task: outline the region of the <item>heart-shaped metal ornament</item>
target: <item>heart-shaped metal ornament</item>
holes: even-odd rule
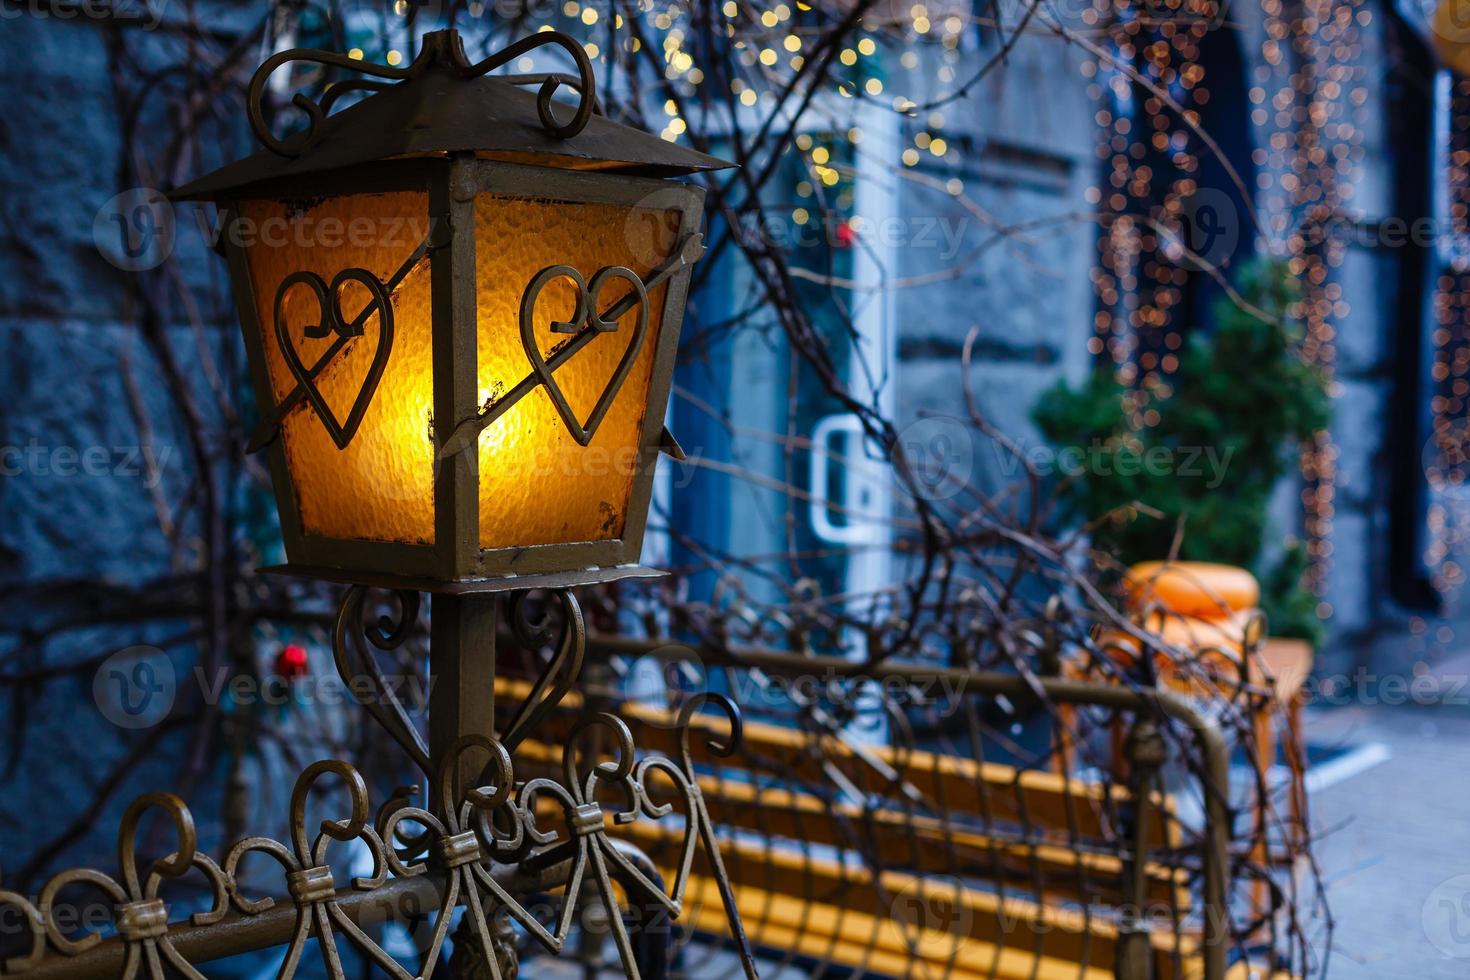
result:
[[[288,276],[277,290],[274,308],[274,331],[286,365],[338,449],[344,449],[356,434],[381,379],[391,352],[394,332],[392,303],[387,288],[371,273],[361,268],[349,268],[339,273],[329,285],[313,272],[298,272]],[[355,340],[365,335],[364,324],[375,312],[379,319],[378,341],[369,369],[344,421],[340,421],[315,382],[324,369]],[[316,297],[319,307],[318,323],[304,327],[303,334],[308,339],[323,339],[335,333],[336,339],[311,368],[307,368],[288,332],[282,308],[289,291],[297,285],[306,285]],[[355,282],[368,290],[370,301],[351,323],[343,315],[341,289],[347,282]]]
[[[571,435],[583,447],[589,444],[625,382],[644,344],[649,324],[649,304],[647,288],[639,276],[627,267],[610,266],[600,269],[588,284],[576,269],[564,264],[545,268],[531,280],[523,294],[520,310],[520,331],[524,350],[538,383],[544,387]],[[618,320],[605,320],[597,311],[597,303],[604,286],[615,278],[629,282],[637,299],[637,320],[628,345],[585,422],[576,417],[536,341],[534,319],[536,303],[544,287],[559,278],[568,278],[578,288],[576,305],[571,319],[551,323],[552,333],[576,334],[585,329],[600,333],[612,333],[618,331]]]

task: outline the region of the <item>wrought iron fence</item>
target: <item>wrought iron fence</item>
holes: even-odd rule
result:
[[[496,678],[494,700],[520,706],[498,733],[463,737],[447,751],[432,751],[384,679],[376,655],[399,645],[418,619],[417,595],[400,595],[398,619],[365,623],[365,590],[350,588],[340,608],[334,646],[339,673],[424,779],[375,802],[359,769],[343,759],[318,761],[303,770],[291,793],[287,839],[246,836],[215,857],[202,852],[188,806],[171,793],[146,793],[129,807],[119,829],[117,872],[75,868],[55,875],[33,897],[0,890],[0,911],[16,924],[0,974],[32,977],[205,976],[199,966],[246,951],[284,947],[279,977],[292,977],[310,956],[338,978],[349,947],[378,975],[425,978],[443,973],[452,953],[452,975],[509,977],[538,954],[574,955],[590,967],[638,975],[726,976],[743,969],[854,970],[863,975],[968,977],[1034,975],[1224,978],[1228,961],[1262,939],[1234,927],[1229,749],[1214,723],[1179,693],[1109,684],[817,655],[725,643],[695,645],[585,633],[580,608],[569,592],[552,592],[561,628],[547,632],[526,610],[526,595],[507,597],[505,631],[541,653],[539,672]],[[139,821],[152,810],[167,815],[176,836],[169,853],[146,864],[135,848]],[[81,889],[103,896],[104,922],[79,922],[67,915]],[[174,878],[203,884],[205,899],[167,897]],[[307,806],[337,808],[313,828]]]

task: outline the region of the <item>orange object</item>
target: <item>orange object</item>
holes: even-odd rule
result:
[[[1247,649],[1260,641],[1264,623],[1251,609],[1219,616],[1205,617],[1179,615],[1171,612],[1154,612],[1137,625],[1145,632],[1158,637],[1160,643],[1200,652],[1210,648],[1221,649],[1242,657]],[[1138,643],[1132,636],[1119,630],[1106,630],[1097,637],[1102,645],[1129,651],[1137,656]]]
[[[1254,576],[1244,568],[1216,563],[1181,561],[1168,562],[1150,561],[1136,564],[1129,569],[1127,584],[1129,606],[1136,610],[1152,605],[1158,605],[1181,616],[1215,619],[1253,609],[1259,604],[1260,588]]]
[[[1464,0],[1439,0],[1432,21],[1431,39],[1440,56],[1449,67],[1463,76],[1470,73],[1470,22],[1465,15],[1470,14],[1470,5]]]

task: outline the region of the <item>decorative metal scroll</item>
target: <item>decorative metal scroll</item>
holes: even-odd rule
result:
[[[338,760],[321,760],[308,767],[297,780],[291,798],[291,847],[266,837],[250,837],[237,842],[228,853],[223,867],[230,880],[233,904],[244,915],[259,915],[276,905],[270,897],[253,900],[244,897],[236,877],[243,858],[254,851],[274,858],[283,868],[289,894],[296,910],[294,931],[278,977],[283,980],[296,974],[308,940],[315,935],[328,973],[335,978],[344,974],[337,939],[338,932],[396,980],[412,980],[412,976],[349,918],[340,905],[332,867],[327,862],[327,849],[333,841],[364,843],[373,859],[374,871],[371,877],[353,879],[350,888],[361,891],[375,890],[387,882],[387,856],[384,841],[368,822],[369,802],[367,787],[360,774],[348,763]],[[346,785],[351,805],[349,817],[323,822],[315,839],[309,839],[306,827],[306,802],[313,785],[329,773]]]
[[[701,258],[705,250],[703,234],[686,236],[670,259],[642,278],[626,267],[606,266],[587,281],[570,265],[551,266],[534,276],[523,293],[520,311],[520,335],[532,371],[477,415],[458,424],[439,450],[439,458],[446,459],[473,445],[479,434],[530,393],[543,386],[572,436],[583,446],[589,444],[630,372],[645,342],[650,318],[649,295],[654,289]],[[314,273],[300,271],[286,278],[276,292],[273,333],[297,385],[263,418],[246,449],[251,454],[270,444],[287,414],[305,403],[311,406],[340,450],[355,436],[387,365],[393,341],[393,295],[401,283],[442,243],[444,231],[439,223],[385,283],[356,267],[339,273],[330,285]],[[636,308],[638,312],[631,341],[585,422],[577,418],[553,374],[598,336],[618,330],[618,321]],[[354,340],[364,336],[366,322],[376,314],[380,319],[379,339],[370,368],[345,419],[340,421],[315,386],[318,378]],[[287,333],[281,307],[289,290],[309,287],[319,301],[319,321],[305,329],[305,336],[314,339],[335,338],[310,368],[305,365]],[[569,336],[548,355],[542,353],[534,338],[533,316],[537,300],[546,286],[560,278],[569,279],[578,290],[574,312],[568,320],[552,322],[551,332]],[[340,289],[351,281],[367,288],[371,301],[350,322],[342,312]],[[632,286],[626,295],[598,313],[597,302],[604,287],[612,280],[624,280]],[[679,457],[678,446],[665,434],[669,451]]]
[[[605,266],[587,282],[578,271],[567,265],[550,266],[534,276],[523,293],[519,315],[521,342],[533,370],[474,417],[460,422],[440,448],[439,458],[446,459],[473,445],[480,434],[528,394],[543,386],[571,435],[584,447],[589,444],[625,381],[645,341],[649,322],[649,295],[659,285],[700,259],[706,250],[702,233],[687,236],[668,260],[643,278],[625,267]],[[639,312],[632,339],[585,422],[576,417],[553,374],[595,338],[618,329],[618,321],[636,308]],[[546,286],[562,277],[571,281],[577,290],[574,310],[569,320],[552,322],[551,332],[569,336],[548,355],[542,353],[534,337],[534,313],[537,300]],[[604,310],[598,313],[596,304],[603,288],[614,279],[630,282],[632,290]]]
[[[539,383],[543,386],[573,438],[582,446],[588,445],[626,379],[644,344],[649,323],[649,306],[647,289],[636,273],[624,267],[609,266],[599,270],[588,284],[576,269],[562,264],[542,270],[531,282],[523,294],[520,310],[520,334],[524,350]],[[618,316],[605,317],[597,312],[596,306],[602,290],[608,282],[616,279],[631,282],[633,289],[627,298],[636,302],[637,317],[632,336],[621,358],[585,422],[578,420],[540,350],[534,331],[534,312],[537,300],[547,284],[562,278],[570,280],[578,290],[572,320],[551,323],[551,332],[574,335],[585,332],[593,336],[618,331]]]
[[[392,349],[394,330],[394,318],[391,300],[383,284],[372,274],[360,268],[350,268],[338,274],[329,287],[320,276],[310,272],[297,272],[287,277],[278,289],[273,311],[275,337],[287,366],[298,386],[339,449],[345,448],[357,431],[381,379]],[[378,340],[366,375],[344,421],[339,419],[316,385],[317,374],[351,341],[365,336],[364,323],[375,314],[379,321]],[[318,300],[320,315],[317,323],[305,328],[304,335],[311,340],[336,335],[332,348],[308,370],[288,333],[283,310],[284,301],[291,290],[300,285],[308,286]],[[359,283],[368,289],[371,299],[360,315],[349,323],[341,309],[341,289],[348,282]]]
[[[119,879],[91,869],[64,870],[45,884],[37,901],[0,889],[0,908],[17,912],[31,935],[30,949],[0,964],[0,975],[98,975],[107,968],[95,956],[120,952],[121,977],[160,980],[175,973],[197,980],[204,977],[179,947],[218,954],[207,941],[230,931],[232,952],[286,944],[277,980],[289,980],[300,972],[314,940],[327,976],[344,980],[343,942],[395,980],[430,980],[443,966],[453,911],[466,909],[458,938],[494,980],[505,980],[496,917],[507,916],[553,955],[564,949],[580,906],[593,897],[603,905],[626,976],[640,978],[639,963],[615,883],[631,908],[679,915],[696,850],[702,844],[716,876],[746,977],[757,977],[695,771],[690,741],[697,726],[707,753],[736,752],[743,731],[739,709],[724,696],[703,694],[687,702],[678,719],[680,760],[638,753],[628,726],[612,713],[587,713],[562,745],[559,777],[517,778],[510,745],[519,746],[574,687],[587,640],[580,608],[569,591],[552,593],[562,609],[561,635],[547,667],[508,726],[506,743],[485,734],[466,735],[434,764],[369,648],[391,649],[402,643],[418,616],[418,593],[399,592],[399,615],[361,630],[366,588],[353,586],[340,603],[334,657],[347,688],[403,747],[427,780],[428,804],[413,805],[418,787],[398,791],[372,815],[366,781],[345,760],[318,760],[299,775],[292,791],[287,842],[255,835],[236,841],[219,864],[198,851],[194,820],[182,800],[168,793],[147,793],[128,807],[119,831]],[[375,901],[385,909],[411,896],[413,919],[438,914],[415,974],[399,963],[357,920],[364,907]],[[672,885],[666,892],[646,854],[608,834],[612,826],[670,816],[678,809],[684,831]],[[58,899],[64,888],[100,889],[111,905],[114,937],[69,935]],[[142,815],[156,808],[169,816],[177,832],[177,849],[140,874],[133,841]],[[159,886],[193,871],[203,874],[213,900],[209,909],[173,923]],[[242,867],[250,855],[264,855],[280,866],[283,886],[275,897],[248,895]],[[332,845],[354,841],[372,858],[372,873],[338,888],[331,857],[350,853]],[[332,782],[346,792],[346,812],[308,830],[307,801]],[[559,910],[548,927],[526,906],[524,896],[564,889]],[[727,737],[711,737],[707,717],[695,718],[705,704],[720,709],[731,727]],[[523,636],[543,636],[525,616],[525,595],[512,597],[512,623]],[[461,785],[462,759],[471,752],[488,760],[475,786]],[[656,804],[649,786],[655,777],[672,784],[675,802]],[[294,912],[288,923],[268,914],[285,900]],[[598,733],[610,736],[611,757],[599,759]]]
[[[149,977],[163,977],[165,963],[192,980],[204,979],[176,950],[169,934],[167,907],[158,894],[162,880],[182,876],[194,867],[202,871],[210,883],[214,907],[191,917],[192,925],[207,926],[219,921],[227,912],[227,880],[218,865],[196,850],[197,838],[193,818],[181,799],[171,794],[154,792],[139,797],[128,807],[121,821],[118,838],[118,856],[122,882],[94,869],[71,869],[57,874],[44,885],[36,908],[17,895],[0,893],[0,905],[7,897],[22,910],[36,940],[29,956],[5,962],[5,971],[20,974],[40,964],[45,951],[35,926],[44,926],[44,936],[61,955],[73,956],[86,952],[101,941],[95,932],[74,940],[65,933],[57,915],[57,900],[62,890],[72,886],[90,886],[113,900],[111,923],[126,952],[121,976],[130,980],[146,967]],[[136,829],[143,814],[154,807],[163,810],[171,818],[178,836],[178,850],[154,864],[146,879],[140,878],[136,853]]]
[[[552,45],[560,46],[576,63],[577,77],[558,74],[516,75],[504,77],[513,84],[539,83],[537,106],[540,122],[548,134],[563,139],[574,137],[583,130],[597,106],[593,65],[581,45],[565,34],[549,31],[533,34],[478,62],[469,62],[456,31],[439,31],[425,35],[422,49],[410,65],[399,68],[365,62],[334,51],[299,48],[282,51],[263,62],[252,78],[248,90],[247,109],[253,132],[265,147],[282,156],[295,157],[314,147],[320,135],[321,124],[341,94],[329,94],[319,103],[298,92],[291,102],[307,115],[307,129],[282,140],[272,135],[264,113],[264,95],[269,78],[278,68],[296,61],[336,68],[394,82],[417,78],[432,68],[448,69],[463,79],[477,78],[505,65],[536,48]],[[558,122],[552,108],[552,97],[563,84],[577,91],[579,99],[572,117],[564,123]],[[345,83],[347,90],[381,90],[386,84],[357,80]]]
[[[439,223],[385,282],[362,268],[348,268],[338,273],[330,284],[314,272],[300,271],[287,276],[277,289],[272,310],[272,333],[296,385],[264,418],[246,449],[255,452],[272,442],[284,417],[303,403],[311,406],[339,450],[350,444],[362,422],[391,356],[394,337],[393,296],[400,285],[442,241]],[[365,326],[375,315],[379,321],[378,338],[368,370],[344,420],[339,418],[318,389],[317,380],[352,344],[366,336]],[[289,334],[283,308],[286,299],[293,289],[308,288],[318,302],[318,321],[305,327],[303,334],[306,339],[334,339],[309,368]],[[351,282],[365,288],[370,296],[367,303],[350,321],[342,309],[342,288]]]

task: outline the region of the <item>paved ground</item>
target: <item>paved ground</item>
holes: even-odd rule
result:
[[[1318,790],[1313,796],[1313,821],[1322,837],[1319,853],[1336,928],[1327,975],[1332,980],[1463,980],[1470,977],[1470,714],[1462,708],[1355,706],[1319,711],[1308,716],[1308,741],[1316,745],[1379,746],[1387,749],[1388,759]],[[1381,749],[1358,757],[1365,762],[1384,755]]]

